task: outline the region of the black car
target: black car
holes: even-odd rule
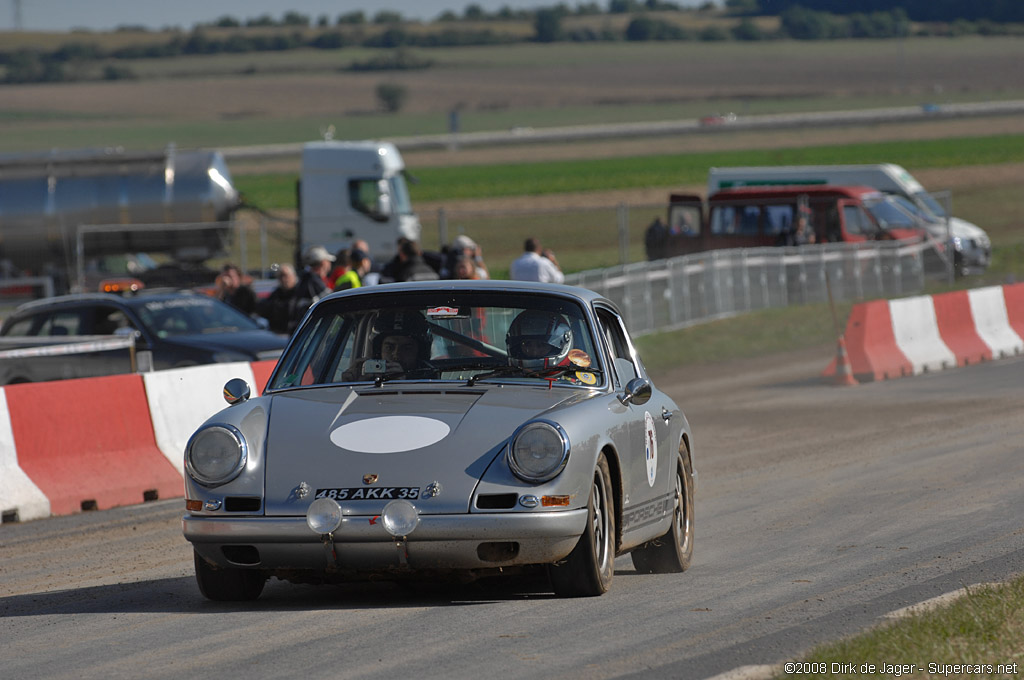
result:
[[[0,384],[96,376],[130,372],[129,351],[124,349],[68,354],[50,354],[44,347],[69,342],[76,336],[110,336],[135,337],[135,352],[150,352],[152,367],[156,370],[222,362],[277,359],[287,342],[287,338],[271,332],[246,315],[224,303],[205,295],[178,291],[125,297],[109,294],[74,294],[34,301],[18,307],[0,328],[0,350],[7,349],[22,339],[33,348],[28,356],[0,360]]]

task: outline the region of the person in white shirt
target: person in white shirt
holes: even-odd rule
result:
[[[528,281],[535,281],[547,283],[564,283],[564,275],[559,266],[553,252],[549,250],[542,250],[538,239],[530,237],[525,241],[523,254],[511,263],[510,270],[510,276],[511,280]]]

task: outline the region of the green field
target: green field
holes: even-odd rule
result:
[[[782,149],[711,152],[618,158],[465,166],[416,168],[412,170],[418,181],[409,189],[414,202],[548,194],[700,184],[706,182],[708,169],[715,166],[846,164],[892,162],[908,168],[937,168],[1024,162],[1024,135],[997,136]],[[257,175],[236,175],[236,184],[252,203],[270,209],[295,209],[294,172]]]

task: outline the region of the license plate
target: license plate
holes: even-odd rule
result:
[[[340,501],[379,500],[408,499],[415,499],[419,497],[420,487],[355,487],[353,488],[331,488],[317,489],[315,498],[329,498]]]

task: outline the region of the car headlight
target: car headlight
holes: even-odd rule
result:
[[[185,464],[189,475],[198,482],[209,487],[219,486],[232,480],[244,469],[247,459],[247,446],[240,432],[231,425],[219,424],[209,426],[199,430],[191,437],[186,447]]]
[[[533,421],[520,427],[513,436],[508,457],[510,469],[516,476],[525,481],[533,483],[546,482],[559,474],[567,462],[570,446],[568,437],[562,428],[556,424],[545,421]]]

